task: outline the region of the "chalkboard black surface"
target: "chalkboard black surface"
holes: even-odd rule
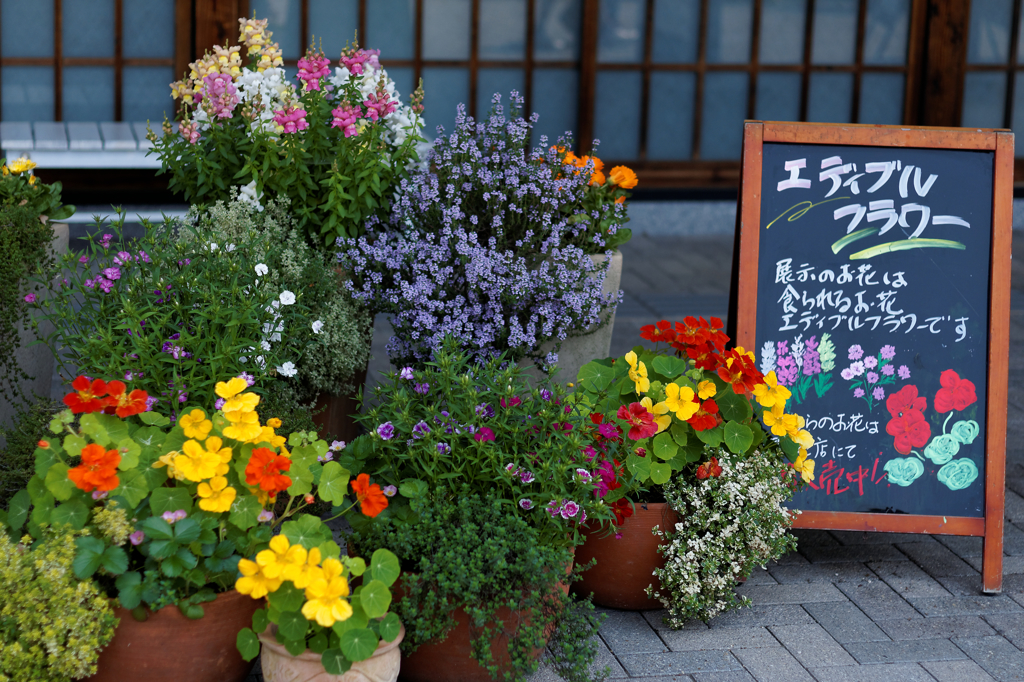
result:
[[[801,510],[794,527],[976,536],[984,538],[982,575],[985,592],[1001,591],[1006,428],[1014,138],[1009,131],[747,121],[745,130],[730,320],[738,346],[755,351],[763,373],[773,372],[794,393],[787,411],[804,416],[816,443],[810,451],[815,463],[815,481],[797,494],[789,507]]]
[[[993,151],[975,151],[766,143],[763,148],[759,252],[756,351],[764,373],[772,370],[793,393],[789,409],[804,416],[817,442],[809,453],[816,461],[816,480],[796,497],[791,506],[804,509],[984,517],[985,402],[988,354],[987,332],[993,185]]]

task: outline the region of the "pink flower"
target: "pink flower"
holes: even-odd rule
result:
[[[529,510],[533,508],[533,503],[531,499],[527,498],[524,498],[519,501],[519,506],[524,510]]]
[[[364,71],[364,64],[370,68],[376,70],[380,68],[379,59],[380,50],[363,50],[365,49],[351,50],[347,49],[342,54],[339,61],[345,67],[354,75],[362,75]]]
[[[262,510],[258,516],[258,522],[263,523],[272,521],[274,517],[273,511]]]
[[[305,91],[321,90],[319,79],[329,75],[329,71],[330,60],[325,57],[323,53],[314,52],[310,49],[304,57],[299,59],[297,63],[298,69],[297,78],[305,82]]]
[[[561,507],[560,513],[563,519],[568,520],[572,519],[579,515],[580,511],[579,505],[570,500],[566,500]]]
[[[483,427],[474,435],[474,439],[478,442],[495,441],[495,436],[493,430],[488,427]]]
[[[356,124],[362,113],[361,108],[357,105],[353,106],[347,102],[343,102],[340,106],[332,110],[333,119],[331,125],[333,127],[342,129],[346,138],[358,135],[358,131]],[[413,378],[411,368],[404,368],[402,378],[406,378],[405,373],[408,369],[409,379]]]
[[[504,408],[514,407],[518,406],[522,403],[521,399],[517,396],[513,396],[510,400],[506,401],[506,398],[502,397],[500,400],[500,405]]]
[[[200,136],[197,126],[193,121],[188,123],[182,123],[179,127],[179,134],[192,145],[196,144],[199,140]]]
[[[212,73],[205,76],[204,107],[211,117],[222,119],[230,118],[234,109],[238,104],[240,100],[237,94],[237,90],[230,75],[218,73]]]
[[[109,492],[97,490],[92,493],[92,500],[101,500],[107,497],[108,493]]]
[[[528,471],[524,470],[519,472],[520,479],[523,484],[527,484],[532,483],[535,479],[534,475]]]
[[[603,423],[598,426],[598,433],[605,438],[613,440],[619,438],[621,435],[621,429],[616,425],[612,423]]]
[[[25,302],[30,303],[30,304],[35,302],[36,300],[36,296],[34,293],[30,293],[25,296],[24,297]]]
[[[102,269],[102,273],[104,277],[112,281],[117,281],[121,277],[121,273],[120,268],[114,267]]]
[[[141,529],[130,534],[129,537],[131,544],[137,546],[143,541],[144,537],[144,533]]]
[[[363,102],[367,109],[367,115],[371,120],[376,121],[383,118],[394,111],[397,107],[397,103],[389,101],[389,95],[385,92],[376,92],[369,95],[368,99]]]
[[[282,110],[276,110],[274,118],[275,123],[283,128],[282,133],[289,134],[305,130],[309,127],[305,117],[307,113],[305,110],[295,106],[290,106]]]
[[[384,495],[388,497],[393,497],[398,491],[397,487],[393,485],[388,485],[381,489]]]

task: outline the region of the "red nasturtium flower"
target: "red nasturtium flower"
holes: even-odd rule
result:
[[[719,351],[723,351],[729,338],[720,330],[723,324],[720,318],[712,317],[710,323],[702,317],[698,319],[688,315],[682,323],[676,321],[675,328],[676,340],[673,346],[680,350],[687,346],[696,346],[701,344],[708,343]]]
[[[717,373],[722,380],[731,384],[734,392],[738,395],[743,395],[749,392],[752,393],[755,386],[764,382],[764,377],[757,368],[750,354],[745,353],[741,347],[725,352],[722,356],[722,363],[718,368]]]
[[[713,478],[720,476],[722,472],[722,468],[719,464],[717,458],[713,457],[710,460],[698,466],[696,473],[696,478],[702,480],[710,477]]]
[[[68,477],[77,487],[85,492],[91,492],[98,490],[107,492],[116,489],[120,483],[117,474],[117,467],[121,460],[121,454],[116,450],[106,450],[100,445],[94,443],[85,446],[81,452],[81,465],[68,470]]]
[[[686,346],[685,349],[688,357],[694,361],[697,368],[708,371],[715,371],[720,364],[721,360],[712,343],[708,342],[704,342],[695,346]]]
[[[672,343],[676,337],[676,332],[672,329],[672,325],[666,320],[661,320],[655,325],[646,325],[641,328],[640,338],[657,343],[660,342]]]
[[[890,394],[886,401],[886,407],[892,417],[897,417],[909,411],[914,411],[923,412],[927,407],[927,399],[923,397],[919,397],[917,387],[913,385],[906,385],[900,391]]]
[[[246,483],[250,485],[257,486],[272,498],[278,493],[287,489],[292,483],[291,478],[282,472],[289,471],[292,461],[268,448],[255,448],[245,469]]]
[[[358,475],[356,479],[352,481],[351,485],[359,501],[362,513],[367,516],[373,518],[380,514],[388,505],[387,497],[383,493],[379,484],[370,484],[370,478],[368,474],[364,473]]]
[[[114,413],[121,418],[139,414],[146,411],[148,395],[145,391],[138,388],[126,394],[127,386],[122,382],[116,380],[108,383],[107,388],[109,395],[104,401],[106,406],[104,411],[108,414]]]
[[[718,415],[719,409],[716,402],[710,398],[702,402],[695,396],[693,401],[701,404],[697,411],[686,421],[697,431],[703,431],[713,428],[718,425]]]
[[[657,434],[658,426],[654,419],[653,415],[639,402],[633,402],[628,407],[623,405],[618,408],[617,415],[618,418],[626,421],[631,425],[627,435],[631,440],[641,440]]]
[[[961,379],[956,371],[949,369],[941,373],[940,380],[942,387],[937,392],[933,403],[936,410],[940,413],[945,413],[954,409],[960,412],[977,400],[975,384],[967,379]]]
[[[66,395],[63,399],[64,404],[70,408],[74,414],[101,412],[106,406],[103,397],[107,395],[107,385],[103,380],[97,379],[90,381],[86,376],[79,376],[72,383],[73,392]]]
[[[886,428],[888,434],[894,436],[894,446],[897,452],[905,455],[910,453],[914,447],[924,447],[929,441],[931,434],[931,428],[920,411],[911,409],[906,411],[889,421]]]
[[[627,518],[633,516],[633,509],[627,498],[621,498],[608,505],[610,510],[613,512],[616,518],[615,525],[622,525]]]

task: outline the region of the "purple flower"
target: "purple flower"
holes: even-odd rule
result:
[[[866,369],[873,369],[877,367],[878,361],[875,356],[868,356],[863,359],[863,363]]]
[[[869,370],[866,374],[867,383],[872,384],[876,384],[880,378],[878,374]]]
[[[909,368],[905,365],[901,365],[898,370],[898,374],[901,380],[905,380],[909,379],[911,374]]]
[[[377,427],[376,432],[381,438],[383,440],[389,440],[393,438],[395,434],[395,429],[391,422],[385,422]]]
[[[863,356],[864,352],[862,348],[858,343],[849,347],[848,352],[848,358],[851,360],[858,360]]]
[[[317,457],[317,461],[323,463],[333,460],[333,452],[329,451]]]
[[[862,398],[866,395],[864,390],[861,388],[855,388],[853,394],[855,398]]]
[[[443,456],[448,454],[451,452],[451,448],[448,444],[444,443],[438,443],[437,446],[438,453]]]
[[[127,371],[124,375],[124,379],[127,383],[128,382],[132,381],[134,376],[132,372],[131,371]]]
[[[129,264],[132,261],[132,257],[130,253],[125,251],[119,251],[112,259],[115,265],[121,266]]]
[[[178,401],[179,403],[183,403],[187,401],[188,393],[186,392],[182,392],[179,394]]]
[[[578,516],[580,512],[580,508],[578,504],[571,500],[567,500],[561,505],[560,513],[563,519],[568,520],[572,519]]]
[[[613,440],[617,438],[622,434],[620,430],[614,423],[603,423],[598,426],[598,433],[604,438]]]
[[[495,415],[494,408],[490,404],[486,403],[482,403],[476,406],[475,411],[476,415],[480,416],[485,419],[489,419]]]
[[[851,380],[854,378],[854,374],[850,368],[846,368],[841,371],[841,377],[845,380]]]
[[[217,410],[219,410],[223,407],[226,402],[226,400],[222,398],[218,398],[215,402],[213,407]]]
[[[584,481],[591,481],[591,474],[586,469],[578,468],[574,471],[580,479]]]
[[[153,408],[159,400],[155,397],[149,396],[146,401],[146,411],[152,411]]]
[[[885,396],[885,389],[881,386],[877,386],[873,389],[872,394],[873,398],[877,401],[883,400]]]
[[[821,373],[820,356],[817,350],[819,344],[816,340],[816,336],[812,336],[806,343],[805,349],[802,356],[802,373],[806,376],[813,376]]]
[[[141,260],[143,262],[148,264],[151,263],[151,260],[144,250],[140,250],[135,260],[137,261]]]
[[[549,401],[552,399],[553,395],[551,391],[547,389],[541,389],[540,394],[541,399],[545,401]]]
[[[24,296],[24,298],[25,302],[30,303],[30,304],[35,302],[36,300],[36,296],[34,293],[30,293]]]
[[[102,500],[108,496],[108,491],[101,491],[97,490],[92,493],[92,500]]]
[[[392,485],[388,485],[381,489],[385,496],[392,497],[396,494],[398,490],[396,486]]]
[[[113,287],[113,282],[103,277],[98,277],[96,283],[104,293],[110,293]]]
[[[533,482],[535,478],[532,472],[524,470],[519,472],[519,476],[521,483],[525,484],[529,484]]]
[[[244,379],[249,387],[253,386],[255,383],[255,376],[246,372],[242,372],[237,378]],[[178,336],[180,339],[180,335],[175,335]]]
[[[777,351],[777,356],[781,357],[789,354],[788,343],[787,341],[781,341],[776,343]]]
[[[860,361],[857,361],[850,364],[850,370],[855,377],[863,375],[865,370],[864,364]]]
[[[776,372],[777,378],[779,383],[786,386],[792,386],[796,381],[800,371],[796,364],[792,356],[787,355],[779,357]]]
[[[113,234],[105,233],[99,241],[100,245],[104,250],[109,248],[113,238]]]
[[[547,511],[552,518],[556,518],[560,515],[562,506],[560,501],[556,500],[552,500],[546,505]]]
[[[413,388],[414,392],[422,395],[426,395],[429,391],[429,383],[416,383]]]
[[[532,500],[528,498],[524,498],[519,501],[519,506],[524,510],[531,510],[534,505]]]
[[[895,355],[895,347],[892,345],[884,345],[880,351],[881,358],[887,360],[891,360]]]
[[[412,431],[412,435],[414,439],[418,439],[422,438],[431,433],[431,428],[425,423],[427,422],[421,420],[413,427]]]
[[[331,444],[329,448],[330,451],[335,452],[342,450],[346,447],[346,441],[334,440]]]
[[[495,441],[495,436],[494,431],[487,427],[483,427],[474,435],[474,439],[478,442]]]
[[[141,530],[139,530],[134,532],[129,535],[129,539],[132,545],[137,546],[143,541],[144,537],[144,532]]]
[[[258,516],[258,522],[263,523],[272,521],[274,517],[274,512],[267,510],[262,510]]]
[[[102,270],[102,273],[104,277],[112,281],[119,280],[121,276],[121,272],[119,268],[115,267],[110,267]]]
[[[893,376],[895,372],[894,366],[890,364],[887,364],[881,367],[881,373],[886,376],[889,377]]]
[[[400,372],[400,378],[404,380],[413,380],[414,376],[413,371],[411,367],[403,367]]]
[[[88,256],[82,255],[84,256],[79,257],[78,262],[82,264],[85,264],[89,262],[89,260]]]

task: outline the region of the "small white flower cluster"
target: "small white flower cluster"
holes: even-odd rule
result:
[[[698,480],[690,474],[680,473],[663,487],[665,497],[680,519],[672,531],[656,530],[657,534],[667,540],[658,550],[666,557],[666,566],[654,572],[660,583],[647,588],[648,595],[661,601],[668,611],[666,622],[675,629],[694,619],[707,620],[724,611],[749,604],[749,600],[732,592],[737,580],[746,578],[755,566],[762,566],[796,547],[795,538],[787,532],[792,524],[792,514],[782,506],[791,496],[798,476],[775,445],[769,442],[749,458],[735,456],[722,448],[708,455],[717,457],[722,470],[720,476]]]

